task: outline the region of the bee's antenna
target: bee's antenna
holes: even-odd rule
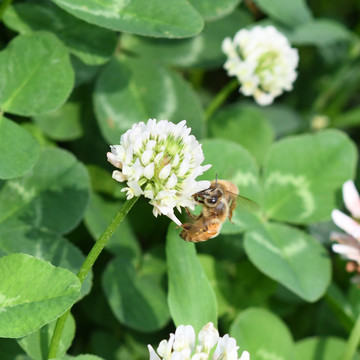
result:
[[[217,172],[216,174],[215,183],[215,187],[217,187]]]

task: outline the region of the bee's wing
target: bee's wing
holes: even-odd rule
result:
[[[239,195],[237,195],[236,199],[236,203],[238,207],[240,207],[245,210],[251,212],[256,212],[260,210],[260,208],[258,204],[246,197]]]

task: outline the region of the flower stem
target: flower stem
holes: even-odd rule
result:
[[[208,121],[208,120],[214,113],[224,102],[233,91],[235,89],[239,86],[239,81],[235,78],[224,86],[218,93],[211,102],[205,111],[205,120]]]
[[[1,22],[4,13],[8,6],[11,4],[12,0],[3,0],[3,1],[0,5],[0,20]]]
[[[341,360],[352,360],[360,341],[360,316],[359,316],[352,330],[349,338],[347,342],[345,351],[343,356]]]
[[[92,267],[96,260],[107,243],[119,225],[135,203],[139,197],[134,197],[124,203],[120,210],[116,215],[108,226],[96,242],[86,258],[79,271],[77,276],[82,284]],[[62,334],[66,321],[71,309],[70,309],[62,315],[57,321],[54,331],[49,350],[48,359],[55,359],[57,355],[60,342]]]

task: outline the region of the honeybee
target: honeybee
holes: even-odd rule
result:
[[[244,201],[249,203],[253,208],[258,206],[251,200],[241,196],[239,196],[239,191],[236,185],[229,181],[228,180],[213,180],[209,188],[193,195],[196,202],[203,205],[202,213],[195,217],[187,208],[186,210],[191,222],[182,224],[183,229],[180,234],[180,237],[186,241],[191,242],[199,242],[206,241],[217,236],[220,232],[222,226],[228,217],[231,222],[233,213],[237,205],[236,201],[239,197]]]

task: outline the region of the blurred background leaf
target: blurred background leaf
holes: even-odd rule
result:
[[[56,4],[73,15],[85,21],[99,26],[118,31],[122,31],[155,37],[175,38],[188,37],[195,35],[201,31],[203,26],[203,21],[200,15],[189,3],[184,0],[170,0],[166,3],[160,0],[155,0],[150,3],[145,0],[130,2],[120,3],[115,0],[111,0],[104,3],[100,3],[94,0],[80,0],[75,4],[69,0],[51,0]]]
[[[331,211],[336,207],[335,191],[341,187],[344,182],[354,177],[357,155],[355,146],[345,135],[337,131],[329,130],[311,135],[301,135],[283,140],[273,145],[268,154],[264,168],[264,183],[266,208],[267,216],[273,219],[297,223],[309,223],[328,219]]]
[[[56,320],[40,329],[18,340],[18,343],[24,351],[28,354],[31,359],[36,360],[47,360],[49,350],[50,342],[55,328]],[[58,357],[62,357],[70,346],[74,338],[75,334],[75,323],[74,318],[70,315],[67,319],[65,324],[64,329],[62,336],[58,353]]]
[[[130,258],[125,255],[111,261],[108,265],[103,275],[103,287],[110,306],[115,315],[120,322],[134,329],[144,332],[150,332],[160,329],[165,326],[169,319],[169,313],[166,299],[166,295],[164,291],[151,275],[143,274],[136,269]]]
[[[63,44],[53,34],[44,31],[29,34],[19,35],[11,42],[7,48],[0,53],[0,77],[2,80],[0,84],[0,106],[2,111],[26,116],[39,115],[54,110],[63,104],[70,94],[74,81],[74,76],[70,61],[69,56]],[[36,102],[32,97],[36,93]]]
[[[203,113],[199,101],[191,88],[177,73],[150,62],[133,58],[125,57],[112,60],[103,70],[97,82],[94,97],[95,109],[99,126],[105,139],[111,144],[119,143],[119,134],[123,133],[135,123],[146,120],[150,118],[167,119],[176,123],[187,118],[187,124],[192,127],[192,131],[195,136],[201,136],[203,125]]]
[[[265,309],[257,308],[250,308],[240,314],[239,314],[231,326],[230,333],[237,341],[241,345],[240,352],[246,350],[251,354],[251,359],[258,360],[263,360],[271,358],[286,360],[290,358],[294,351],[294,343],[290,331],[280,318]]]
[[[117,39],[116,34],[113,32],[77,19],[53,4],[49,1],[44,0],[38,1],[36,0],[22,3],[16,3],[8,8],[4,16],[4,23],[11,29],[23,34],[44,30],[51,32],[58,37],[65,45],[71,53],[78,57],[85,63],[91,65],[96,65],[101,64],[109,60],[115,50]]]
[[[265,13],[275,20],[291,28],[292,27],[308,22],[312,19],[312,15],[310,10],[307,5],[305,0],[295,0],[291,2],[284,0],[275,0],[270,2],[265,0],[255,0],[256,5]]]
[[[199,68],[215,68],[220,66],[225,60],[225,56],[221,50],[221,43],[226,36],[232,36],[237,32],[239,28],[247,26],[251,23],[251,17],[244,11],[237,9],[225,17],[215,21],[210,21],[205,23],[205,28],[200,34],[189,39],[182,39],[176,40],[148,38],[126,34],[122,35],[121,40],[121,45],[124,50],[132,52],[146,58],[150,58],[154,61],[164,64],[184,68],[192,67]],[[214,2],[206,2],[212,6]]]
[[[0,119],[0,179],[9,179],[23,175],[29,171],[36,163],[38,159],[40,151],[40,147],[37,141],[25,129],[3,116]]]

